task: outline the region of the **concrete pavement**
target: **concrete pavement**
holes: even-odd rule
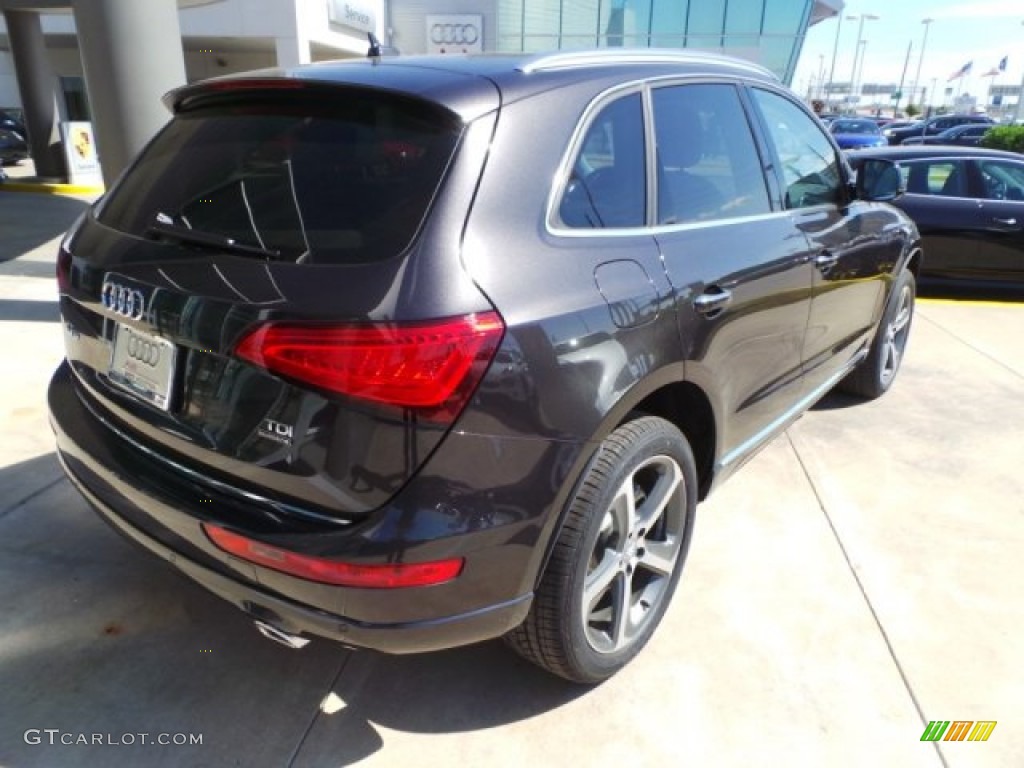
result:
[[[906,360],[894,390],[877,402],[862,405],[833,395],[777,440],[701,507],[689,561],[673,605],[652,643],[626,671],[594,690],[568,686],[510,655],[498,643],[424,656],[392,658],[315,641],[303,652],[288,651],[258,636],[246,618],[103,526],[58,472],[44,406],[45,383],[61,356],[52,272],[59,234],[85,204],[79,199],[0,192],[0,535],[0,766],[241,766],[440,765],[549,766],[600,762],[647,766],[1024,766],[1024,638],[1024,473],[1024,303],[921,302]],[[998,720],[988,742],[920,742],[928,720]],[[143,745],[148,739],[202,736],[202,745]]]

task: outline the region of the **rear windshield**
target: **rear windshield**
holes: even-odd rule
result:
[[[444,175],[462,130],[452,114],[421,102],[376,92],[340,91],[316,102],[302,101],[210,107],[177,115],[143,152],[131,170],[104,201],[98,217],[103,224],[134,235],[163,239],[170,231],[185,234],[180,243],[205,241],[206,246],[228,238],[258,257],[303,263],[366,263],[397,255],[410,244]]]

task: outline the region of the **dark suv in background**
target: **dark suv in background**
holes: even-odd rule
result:
[[[937,116],[905,127],[888,129],[883,129],[883,134],[887,139],[890,145],[900,145],[905,140],[912,137],[919,137],[923,139],[937,135],[954,127],[973,124],[994,125],[995,121],[985,115],[958,114]]]
[[[568,679],[589,683],[609,677],[641,649],[662,617],[683,567],[698,502],[837,383],[868,398],[886,392],[897,372],[910,326],[920,252],[913,223],[882,201],[896,196],[899,176],[890,162],[867,163],[855,185],[841,153],[811,113],[768,72],[748,63],[697,53],[607,50],[526,57],[394,58],[319,65],[204,82],[168,94],[174,117],[103,200],[77,223],[60,247],[58,273],[67,358],[53,377],[48,399],[61,461],[83,496],[116,528],[251,615],[265,635],[296,648],[312,634],[391,652],[420,652],[504,636],[521,655]]]

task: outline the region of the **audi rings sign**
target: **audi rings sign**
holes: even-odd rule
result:
[[[483,16],[471,14],[444,14],[442,15],[427,15],[426,20],[427,52],[434,54],[461,53],[483,53]]]

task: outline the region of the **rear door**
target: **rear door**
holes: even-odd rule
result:
[[[969,162],[961,157],[937,157],[900,161],[906,193],[895,203],[910,215],[917,225],[924,247],[923,271],[927,274],[942,277],[954,277],[972,269],[977,257],[980,202],[971,190]]]
[[[655,233],[674,291],[688,376],[717,398],[723,466],[740,459],[776,429],[802,394],[800,372],[812,277],[806,242],[787,213],[773,208],[759,152],[737,86],[725,83],[656,86],[651,90],[656,144],[657,219]]]
[[[864,347],[877,322],[884,297],[887,276],[899,258],[900,239],[892,236],[891,228],[897,224],[887,206],[848,200],[846,166],[841,156],[815,119],[786,95],[774,90],[751,88],[753,101],[757,105],[782,189],[783,204],[806,239],[813,276],[813,292],[802,358],[808,394],[815,394],[832,385]]]

